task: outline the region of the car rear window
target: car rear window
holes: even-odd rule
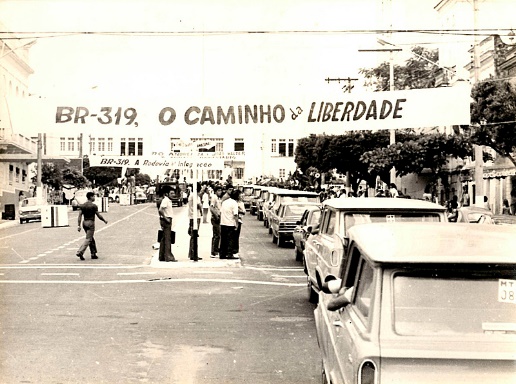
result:
[[[480,273],[462,273],[452,274],[448,272],[444,277],[435,272],[433,276],[426,275],[395,275],[393,282],[393,304],[394,326],[395,332],[401,335],[429,335],[484,334],[495,333],[516,335],[516,301],[514,296],[516,291],[516,277],[513,272],[498,273],[495,277],[491,271],[489,275]]]
[[[284,216],[302,216],[305,211],[307,208],[307,206],[301,205],[286,205],[285,208]]]
[[[383,211],[381,212],[347,213],[343,211],[345,227],[345,231],[347,231],[352,227],[356,225],[370,223],[400,222],[441,222],[441,215],[437,213],[417,212],[389,212]]]

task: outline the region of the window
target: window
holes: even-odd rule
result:
[[[25,183],[27,175],[27,172],[24,168],[22,171],[22,183]]]
[[[374,269],[364,260],[362,260],[359,275],[355,286],[356,294],[354,302],[356,309],[361,316],[367,321],[368,317],[369,319],[371,305],[373,300],[374,288]]]
[[[286,156],[286,143],[285,139],[279,139],[279,143],[278,152],[279,156]]]
[[[234,171],[234,177],[237,179],[243,179],[244,177],[244,168],[235,168]]]
[[[143,140],[144,139],[140,138],[138,140],[138,153],[137,151],[138,156],[142,156],[143,154]]]
[[[104,152],[105,150],[105,139],[103,138],[99,138],[98,141],[98,151],[100,152]]]
[[[19,183],[20,179],[20,168],[18,167],[16,167],[16,169],[15,182]]]
[[[234,149],[234,151],[244,151],[244,139],[242,138],[235,138]]]
[[[107,150],[108,152],[112,152],[113,150],[113,138],[108,138],[107,146]]]
[[[128,144],[128,155],[130,156],[134,156],[136,153],[136,143],[133,141],[129,141]]]
[[[70,152],[75,150],[75,140],[72,136],[72,138],[68,138],[68,151],[70,151]]]
[[[277,153],[277,146],[276,139],[272,139],[271,142],[271,151],[273,154]]]
[[[11,163],[9,166],[9,185],[12,185],[14,177],[14,167]]]
[[[121,138],[120,145],[120,155],[125,156],[126,154],[126,140],[125,138]]]
[[[90,148],[90,152],[95,152],[95,138],[90,137],[90,144],[89,142]]]
[[[279,176],[280,178],[284,178],[286,173],[285,169],[279,169]]]
[[[293,139],[289,139],[288,148],[288,155],[289,157],[293,157],[294,155],[294,141]]]
[[[63,137],[61,137],[60,140],[60,151],[64,152],[66,149],[66,139]]]
[[[215,151],[218,152],[223,152],[224,150],[224,143],[222,142],[217,142],[215,146]]]
[[[335,230],[336,214],[337,213],[329,208],[325,210],[325,214],[323,220],[324,220],[321,227],[321,232],[322,234],[333,235]]]

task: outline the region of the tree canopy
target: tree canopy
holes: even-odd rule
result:
[[[516,87],[506,80],[490,79],[476,83],[472,90],[472,95],[473,101],[471,105],[472,141],[477,144],[488,146],[501,155],[510,159],[516,167],[516,160],[515,156],[516,146]]]

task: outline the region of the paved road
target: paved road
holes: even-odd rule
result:
[[[210,224],[201,224],[199,247],[203,260],[195,264],[187,259],[186,208],[177,208],[174,223],[179,239],[173,250],[179,263],[160,263],[152,246],[158,226],[156,210],[152,203],[133,206],[112,206],[106,215],[110,224],[98,223],[97,239],[100,259],[80,261],[74,254],[84,235],[76,230],[76,212],[69,212],[70,227],[42,228],[40,223],[32,223],[0,229],[0,319],[2,331],[0,342],[2,383],[126,383],[135,382],[158,383],[315,383],[320,381],[320,358],[316,339],[312,305],[307,302],[304,273],[300,264],[295,261],[293,248],[278,248],[255,216],[246,215],[241,238],[241,261],[224,261],[209,258]]]

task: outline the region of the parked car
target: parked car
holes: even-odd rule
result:
[[[144,190],[140,187],[136,187],[135,191],[135,195],[134,200],[135,204],[144,203],[147,201],[147,196]]]
[[[509,226],[473,226],[468,224],[444,225],[437,223],[380,223],[355,226],[348,231],[349,246],[339,276],[329,287],[333,294],[320,293],[319,305],[314,311],[318,342],[322,357],[323,382],[335,384],[348,383],[513,383],[516,376],[516,325],[516,260],[513,253],[516,248],[516,228]]]
[[[242,186],[242,199],[246,210],[251,208],[251,201],[254,197],[254,193],[255,185],[251,184],[247,184]]]
[[[278,188],[274,190],[271,190],[268,204],[264,205],[264,219],[265,225],[269,230],[269,234],[272,234],[272,229],[270,226],[271,222],[270,217],[273,214],[277,214],[278,209],[280,205],[286,202],[297,201],[301,202],[320,203],[320,197],[318,193],[312,192],[295,190],[283,189]]]
[[[264,207],[266,203],[270,201],[271,190],[276,189],[275,187],[262,187],[259,198],[256,201],[257,208],[256,209],[257,215],[257,219],[260,221],[264,221]]]
[[[279,248],[287,241],[293,240],[293,233],[298,221],[302,216],[306,209],[312,206],[319,208],[320,204],[315,202],[293,201],[290,201],[280,204],[277,210],[272,209],[270,219],[272,235],[272,242],[277,244]]]
[[[451,217],[449,215],[449,221],[452,222],[464,223],[487,224],[495,224],[495,221],[493,219],[493,213],[489,209],[473,206],[468,206],[464,207],[461,207],[456,210],[456,214]]]
[[[20,201],[19,212],[19,219],[20,225],[31,220],[36,220],[41,221],[42,208],[49,204],[41,198],[35,197],[30,198],[26,198]]]
[[[257,214],[257,201],[260,197],[262,186],[256,185],[253,188],[253,193],[249,201],[249,210],[251,215],[253,215]]]
[[[293,237],[295,248],[295,255],[296,261],[302,261],[305,247],[305,243],[313,228],[318,228],[320,218],[321,214],[321,209],[319,205],[315,206],[311,206],[306,209],[301,218],[301,219],[296,222],[296,226],[293,233]]]
[[[418,200],[394,198],[335,198],[324,201],[320,225],[317,230],[313,230],[306,242],[304,256],[307,277],[308,297],[311,302],[317,302],[317,292],[326,288],[327,283],[335,278],[339,270],[342,256],[348,244],[348,230],[355,225],[376,222],[414,222],[431,221],[443,223],[447,223],[446,210],[443,206],[430,202]]]

